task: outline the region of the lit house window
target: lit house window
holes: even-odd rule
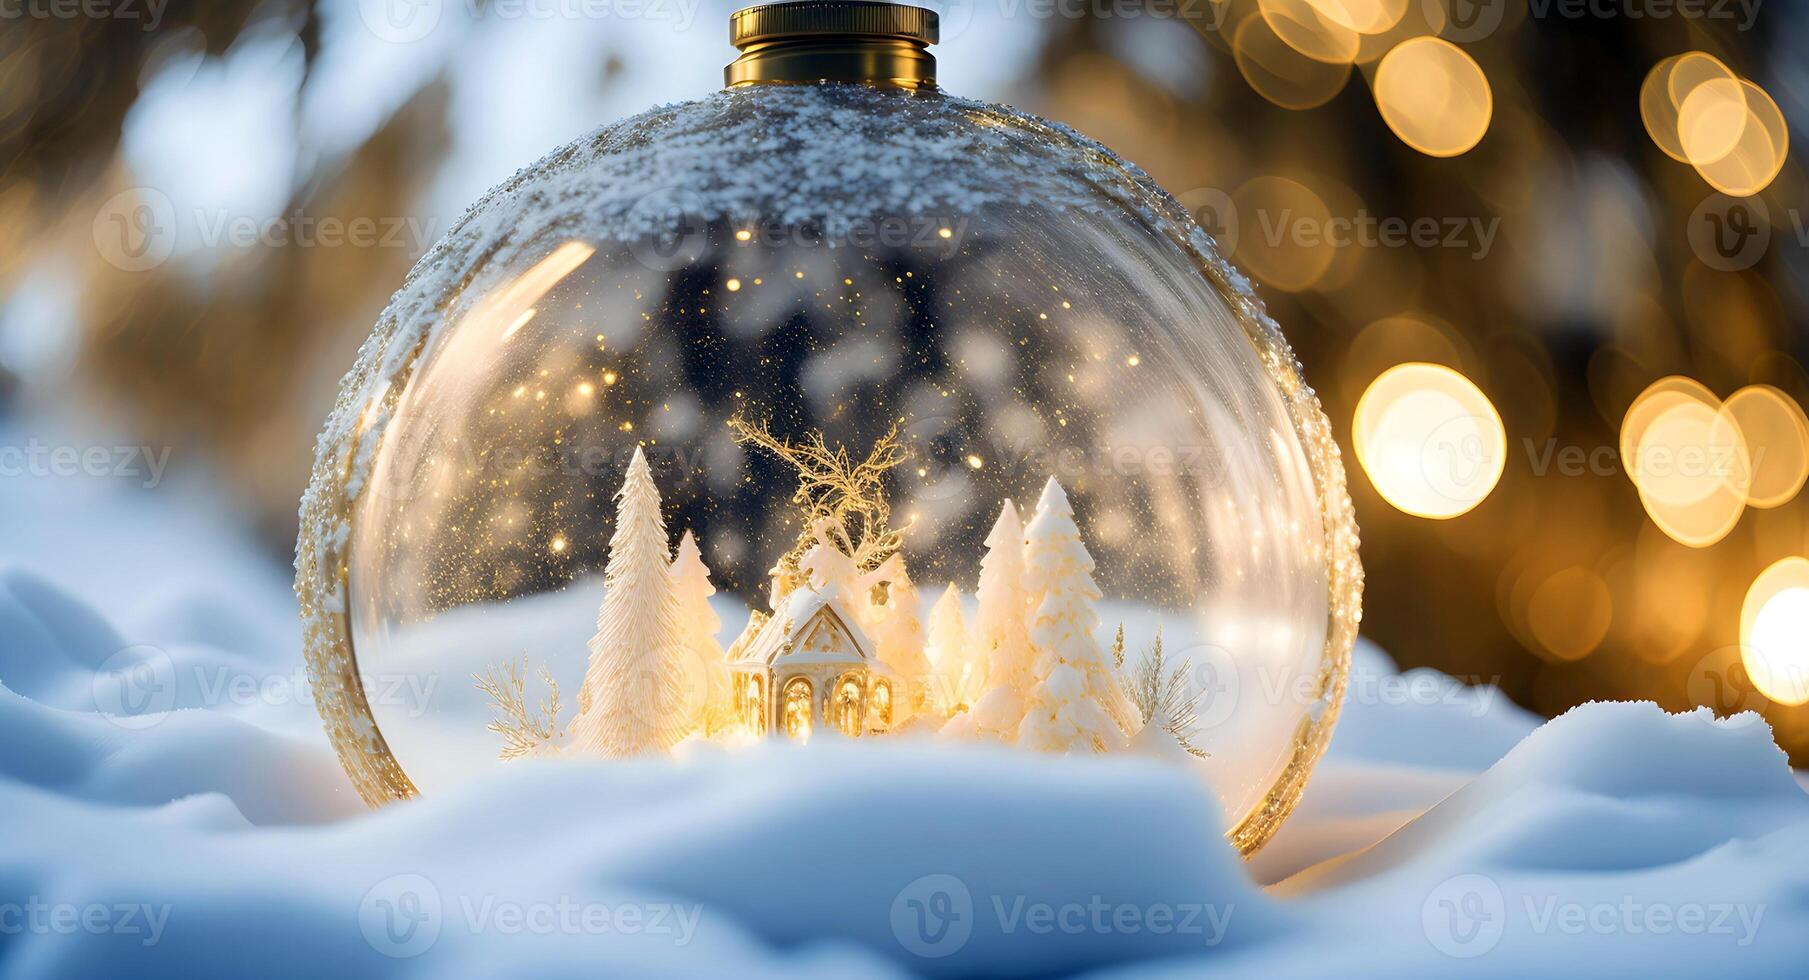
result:
[[[795,739],[807,739],[812,729],[812,686],[806,678],[797,677],[788,681],[783,688],[783,724],[786,735]]]
[[[834,724],[842,734],[852,737],[859,737],[864,721],[863,689],[860,679],[851,675],[846,675],[839,681],[833,707]]]

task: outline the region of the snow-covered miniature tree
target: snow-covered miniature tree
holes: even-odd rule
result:
[[[893,726],[897,726],[913,717],[923,705],[927,694],[925,685],[930,669],[919,612],[921,601],[900,554],[895,554],[871,574],[872,584],[883,586],[884,602],[870,605],[877,619],[868,629],[875,646],[875,656],[895,680],[893,696]],[[873,595],[875,589],[869,588],[866,594]]]
[[[708,600],[716,591],[694,535],[688,529],[682,536],[671,566],[672,585],[677,598],[681,638],[686,653],[684,681],[696,696],[687,700],[700,706],[699,717],[692,720],[706,735],[713,734],[726,723],[731,713],[729,679],[723,650],[717,638],[722,623]]]
[[[1117,684],[1111,657],[1095,636],[1100,624],[1096,604],[1103,595],[1091,576],[1095,564],[1082,541],[1067,496],[1053,476],[1046,482],[1037,510],[1025,530],[1025,586],[1029,596],[1030,620],[1029,635],[1034,656],[1032,670],[1038,680],[1028,695],[1027,710],[1019,729],[1018,744],[1041,751],[1106,751],[1123,748],[1140,727],[1136,709]]]
[[[660,498],[643,452],[637,447],[617,497],[618,509],[605,572],[605,596],[598,613],[597,630],[589,644],[590,658],[581,693],[581,712],[572,724],[572,750],[615,758],[663,752],[685,735],[688,710],[683,687],[684,646],[669,562],[669,542],[660,511]]]
[[[933,670],[932,697],[938,709],[948,716],[967,710],[977,698],[983,687],[983,663],[977,663],[973,656],[959,589],[951,582],[931,609],[926,654]]]
[[[952,734],[975,736],[1013,743],[1025,712],[1027,695],[1034,680],[1031,673],[1032,656],[1027,629],[1028,604],[1024,577],[1025,529],[1013,502],[1006,500],[985,542],[988,551],[981,561],[977,592],[978,608],[975,627],[975,659],[984,664],[987,685],[966,718],[958,716],[949,730]]]

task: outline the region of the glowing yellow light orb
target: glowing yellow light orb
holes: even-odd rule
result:
[[[1788,153],[1788,130],[1780,109],[1768,93],[1750,81],[1742,80],[1738,84],[1741,90],[1737,126],[1733,123],[1704,123],[1707,129],[1737,130],[1731,144],[1725,152],[1711,159],[1692,155],[1691,162],[1704,180],[1721,192],[1737,197],[1751,196],[1765,189],[1782,169]],[[1725,116],[1729,110],[1722,108],[1721,115]]]
[[[1466,52],[1439,37],[1421,36],[1404,41],[1383,57],[1376,70],[1372,91],[1382,118],[1400,139],[1420,152],[1437,157],[1455,157],[1474,147],[1486,135],[1492,116],[1492,92],[1482,69]]]
[[[1791,706],[1809,703],[1809,558],[1789,557],[1774,563],[1757,577],[1748,592],[1742,608],[1741,629],[1743,664],[1754,686],[1772,701]]]
[[[1328,102],[1342,90],[1352,71],[1350,62],[1324,62],[1302,54],[1277,35],[1262,16],[1252,15],[1242,20],[1232,34],[1232,50],[1235,64],[1246,81],[1259,95],[1280,107],[1299,110],[1313,108]]]
[[[1351,19],[1333,0],[1259,0],[1260,14],[1277,36],[1299,53],[1320,62],[1349,64],[1356,59],[1360,43],[1359,33],[1345,22]]]
[[[1747,123],[1746,90],[1736,78],[1714,78],[1697,85],[1682,102],[1678,111],[1678,127],[1679,141],[1689,161],[1696,164],[1706,164],[1720,159],[1732,151],[1739,142]]]
[[[1748,495],[1748,505],[1763,508],[1777,507],[1792,500],[1809,479],[1809,418],[1795,401],[1779,389],[1768,385],[1752,385],[1735,392],[1726,402],[1726,410],[1738,424],[1747,446],[1753,470]]]
[[[1744,510],[1752,480],[1751,457],[1736,417],[1706,388],[1688,378],[1672,377],[1655,382],[1637,397],[1622,421],[1621,450],[1627,474],[1638,490],[1643,505],[1654,524],[1679,543],[1702,549],[1720,541],[1735,527]]]
[[[1380,494],[1395,508],[1416,516],[1445,519],[1465,514],[1483,501],[1498,483],[1506,462],[1506,434],[1502,421],[1488,397],[1462,374],[1440,364],[1408,363],[1389,369],[1373,381],[1358,402],[1353,425],[1353,440],[1358,460]]]

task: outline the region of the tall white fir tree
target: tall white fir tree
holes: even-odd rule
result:
[[[985,664],[986,687],[966,717],[957,716],[951,732],[1010,743],[1016,740],[1032,683],[1032,654],[1027,628],[1028,597],[1025,588],[1025,529],[1015,505],[1007,499],[984,543],[988,550],[982,559],[976,594],[978,605],[975,628],[976,658]]]
[[[711,735],[728,719],[729,680],[724,653],[717,636],[722,624],[709,600],[716,591],[694,535],[687,529],[681,538],[671,565],[672,584],[677,600],[682,643],[686,652],[684,681],[691,696],[686,701],[697,706],[697,717],[690,719],[692,725]]]
[[[669,542],[660,510],[660,497],[644,454],[637,446],[617,498],[618,507],[605,570],[605,595],[598,612],[597,631],[589,643],[590,657],[581,692],[581,712],[572,724],[572,752],[616,758],[662,753],[684,736],[687,713],[683,684],[684,641],[669,561]]]
[[[874,654],[894,679],[892,724],[896,728],[917,714],[926,699],[925,683],[931,667],[925,653],[924,635],[920,617],[920,597],[905,567],[902,554],[894,553],[882,565],[868,574],[867,582],[884,583],[884,600],[876,604],[869,601],[875,591],[870,587],[860,590],[870,599],[867,603],[869,624],[864,627],[875,647]]]
[[[976,662],[967,629],[960,590],[951,582],[931,609],[928,626],[928,641],[926,652],[932,671],[931,695],[935,704],[944,714],[952,715],[968,709],[978,697],[984,685],[983,664]]]
[[[1135,706],[1118,686],[1110,653],[1096,638],[1100,623],[1096,605],[1103,595],[1092,576],[1094,562],[1084,545],[1069,500],[1053,476],[1046,483],[1034,515],[1025,530],[1025,584],[1030,612],[1029,637],[1033,654],[1032,671],[1036,678],[1018,734],[1019,745],[1042,751],[1109,751],[1124,748],[1140,726]]]

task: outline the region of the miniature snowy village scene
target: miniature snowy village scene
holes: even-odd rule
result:
[[[867,738],[900,735],[998,743],[1052,753],[1134,751],[1185,761],[1207,755],[1194,744],[1199,697],[1182,666],[1165,661],[1159,625],[1148,647],[1126,653],[1124,628],[1102,620],[1092,558],[1065,490],[1055,477],[1032,489],[1027,513],[1010,500],[1001,500],[973,583],[938,583],[931,602],[914,582],[902,551],[911,526],[895,526],[884,492],[886,473],[904,459],[895,427],[860,460],[814,436],[799,443],[776,437],[767,426],[737,418],[729,421],[738,441],[772,454],[796,473],[797,540],[771,567],[765,608],[751,607],[744,626],[731,635],[711,599],[717,593],[698,541],[689,530],[668,528],[662,516],[660,491],[645,452],[636,448],[618,492],[594,634],[588,643],[582,680],[569,706],[554,674],[528,654],[475,674],[476,688],[488,699],[499,758],[566,756],[621,758],[656,755],[699,743],[734,745],[760,739]]]

